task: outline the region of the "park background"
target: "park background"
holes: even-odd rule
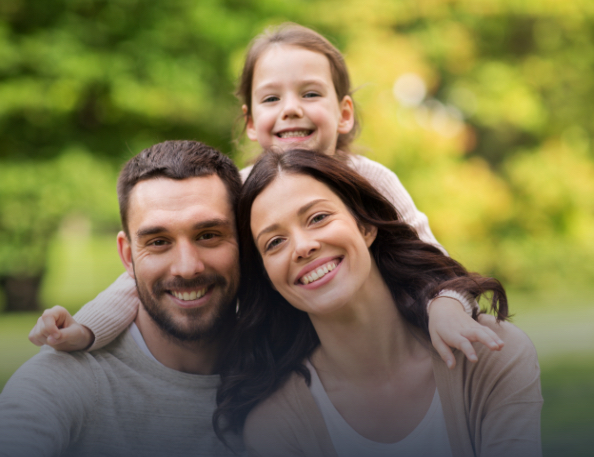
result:
[[[197,139],[219,148],[243,166],[258,150],[243,137],[239,104],[233,93],[248,42],[266,27],[290,20],[309,26],[324,34],[344,53],[356,91],[353,96],[364,127],[353,149],[395,170],[419,208],[428,215],[433,232],[450,254],[473,270],[499,278],[509,290],[514,322],[528,333],[538,349],[542,371],[544,456],[591,454],[594,443],[594,199],[594,2],[588,0],[239,0],[1,0],[0,11],[0,311],[0,388],[17,367],[38,350],[25,337],[42,309],[59,303],[74,312],[123,272],[114,246],[119,225],[114,181],[123,162],[147,146],[168,139]]]

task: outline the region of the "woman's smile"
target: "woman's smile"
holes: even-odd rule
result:
[[[252,208],[251,227],[255,242],[271,282],[277,291],[297,308],[312,314],[327,314],[358,298],[369,282],[372,262],[369,247],[374,239],[374,234],[363,230],[341,200],[329,187],[309,176],[294,174],[281,174],[255,199]]]

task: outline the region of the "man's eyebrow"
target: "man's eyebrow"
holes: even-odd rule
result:
[[[321,198],[309,202],[301,207],[297,212],[297,216],[301,216],[305,213],[312,207],[319,203],[328,200]],[[256,238],[255,242],[256,246],[260,237],[260,236],[278,229],[280,224],[275,223],[260,231]]]
[[[213,218],[205,221],[201,221],[193,225],[193,230],[199,230],[216,227],[225,226],[232,226],[231,220],[226,218]],[[166,233],[170,231],[164,226],[151,226],[149,227],[139,229],[136,233],[137,238],[140,238],[148,236],[155,235],[161,233]]]

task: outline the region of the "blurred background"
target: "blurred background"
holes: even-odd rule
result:
[[[363,128],[354,150],[394,169],[420,209],[428,215],[433,232],[451,255],[473,270],[499,278],[510,292],[514,322],[528,333],[539,351],[545,405],[543,411],[543,447],[545,455],[591,455],[594,442],[594,241],[594,3],[590,0],[365,0],[51,0],[1,0],[0,5],[0,237],[0,388],[21,363],[38,351],[25,337],[43,308],[59,304],[74,312],[124,272],[116,252],[115,235],[119,228],[115,181],[122,163],[145,147],[167,139],[197,139],[219,148],[243,166],[257,150],[242,135],[240,105],[233,93],[248,42],[267,26],[292,20],[323,33],[344,53],[356,91],[354,95]]]

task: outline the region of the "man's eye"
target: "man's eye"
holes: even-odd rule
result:
[[[149,243],[150,245],[159,247],[161,246],[165,246],[167,243],[167,241],[162,239],[156,239],[158,240],[154,240]]]

